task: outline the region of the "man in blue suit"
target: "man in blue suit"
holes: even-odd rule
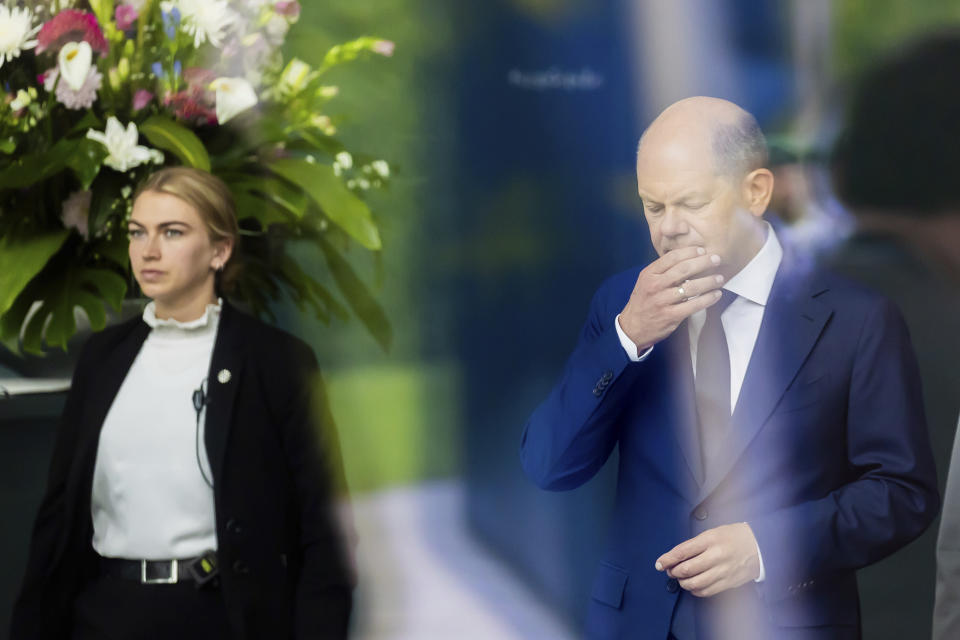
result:
[[[658,260],[609,278],[594,296],[580,339],[557,385],[529,419],[522,436],[521,457],[525,473],[542,489],[569,490],[591,479],[617,446],[619,453],[617,494],[608,542],[593,587],[586,629],[588,638],[706,640],[860,638],[856,570],[887,556],[919,535],[933,521],[939,504],[916,364],[901,315],[889,301],[818,269],[780,245],[773,228],[762,219],[774,188],[763,136],[753,116],[728,101],[697,96],[669,106],[641,137],[637,158],[638,190]]]

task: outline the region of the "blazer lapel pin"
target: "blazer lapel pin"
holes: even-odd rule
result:
[[[220,383],[225,384],[229,382],[231,378],[231,372],[227,369],[223,369],[219,371],[217,378]]]

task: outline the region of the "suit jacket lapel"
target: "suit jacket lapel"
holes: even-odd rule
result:
[[[242,318],[225,300],[224,302],[207,380],[207,401],[204,438],[215,487],[222,473],[223,463],[235,402],[244,361]]]
[[[730,435],[701,491],[701,501],[716,489],[770,416],[785,391],[795,377],[833,312],[814,297],[826,289],[799,273],[792,272],[785,256],[772,288],[733,415]]]

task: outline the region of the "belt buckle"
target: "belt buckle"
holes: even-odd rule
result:
[[[152,561],[145,560],[141,560],[141,584],[174,584],[178,582],[178,559],[175,559],[168,561],[170,568],[169,577],[163,578],[147,578],[147,563]]]

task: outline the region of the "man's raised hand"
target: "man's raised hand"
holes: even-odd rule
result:
[[[717,302],[721,296],[720,289],[724,281],[723,276],[718,274],[704,275],[718,266],[721,258],[716,255],[707,255],[703,247],[687,247],[667,252],[642,270],[639,275],[630,298],[619,317],[620,327],[641,351],[670,335],[682,321],[694,313]]]

